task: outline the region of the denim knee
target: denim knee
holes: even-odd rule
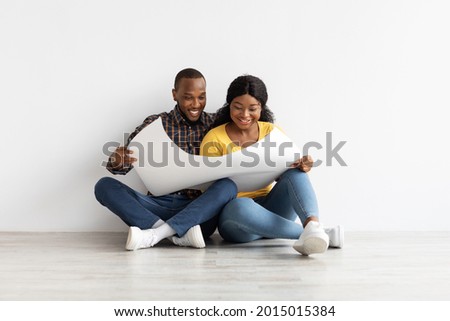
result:
[[[247,198],[236,198],[227,203],[223,209],[220,215],[219,220],[219,228],[222,223],[229,221],[238,222],[243,220],[247,217],[246,214],[251,207],[254,203],[253,199]]]
[[[109,177],[103,177],[95,184],[94,191],[95,196],[97,200],[101,203],[101,201],[106,193],[117,184],[117,180],[113,178]]]
[[[304,172],[296,168],[292,168],[287,170],[281,175],[280,179],[281,178],[285,177],[287,178],[300,176],[304,176],[308,175]]]
[[[248,212],[255,203],[252,199],[248,198],[238,198],[230,201],[224,208],[219,217],[218,230],[223,239],[227,241],[232,242],[242,243],[251,241],[254,238],[248,236],[247,233],[242,233],[239,227],[247,225],[252,222],[247,222],[249,218]]]
[[[278,182],[281,180],[286,179],[293,181],[291,180],[296,180],[301,179],[299,180],[309,179],[307,173],[303,172],[296,168],[291,168],[293,169],[289,169],[282,174],[279,179]]]
[[[212,191],[216,191],[218,196],[219,196],[225,200],[230,200],[235,199],[238,191],[236,184],[231,179],[227,178],[222,178],[224,179],[217,180],[213,185],[212,184],[208,190],[211,189]]]

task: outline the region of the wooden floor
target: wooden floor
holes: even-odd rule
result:
[[[308,257],[301,256],[291,248],[291,240],[264,240],[240,245],[224,243],[217,234],[207,242],[206,249],[181,248],[167,243],[159,244],[154,248],[130,252],[124,250],[126,233],[0,233],[0,300],[218,300],[415,300],[450,300],[450,232],[351,232],[346,232],[345,249],[331,249],[325,254]]]

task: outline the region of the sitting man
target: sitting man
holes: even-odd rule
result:
[[[197,248],[205,247],[204,238],[209,237],[216,229],[219,213],[228,202],[236,197],[237,188],[234,182],[227,178],[216,181],[203,194],[200,190],[185,189],[166,195],[156,197],[150,194],[142,194],[113,178],[109,177],[102,177],[95,186],[95,196],[99,202],[121,218],[129,227],[126,250],[133,250],[152,247],[165,238],[180,246],[187,246]],[[198,155],[200,150],[200,144],[214,119],[214,114],[210,114],[203,111],[206,104],[206,82],[204,76],[197,70],[189,68],[179,72],[176,76],[172,93],[176,105],[172,111],[148,116],[143,122],[129,137],[125,146],[119,146],[109,158],[107,168],[113,174],[126,174],[132,169],[132,165],[137,159],[132,157],[132,151],[127,148],[130,142],[140,131],[160,116],[165,130],[175,144],[188,153]]]

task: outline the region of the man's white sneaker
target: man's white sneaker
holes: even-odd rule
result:
[[[146,230],[142,230],[139,228],[133,226],[129,228],[128,236],[126,245],[126,249],[131,251],[140,249],[144,248],[148,248],[153,246],[153,242],[155,238],[154,231],[151,229]]]
[[[329,247],[334,248],[343,248],[344,244],[344,230],[343,226],[339,225],[336,226],[327,228],[326,226],[324,229],[325,233],[329,236]]]
[[[181,237],[177,237],[175,236],[171,237],[171,240],[175,245],[187,247],[201,248],[205,248],[205,243],[200,226],[196,225],[191,228]]]
[[[304,230],[300,236],[299,240],[295,242],[293,246],[295,250],[304,255],[308,255],[318,253],[322,253],[326,251],[328,247],[329,243],[329,238],[322,227],[320,223],[315,221],[311,221],[305,226]]]

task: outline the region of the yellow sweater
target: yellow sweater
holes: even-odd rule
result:
[[[214,157],[221,156],[225,155],[229,153],[234,152],[241,150],[241,147],[233,143],[230,138],[227,134],[225,129],[226,123],[209,131],[205,136],[202,141],[200,149],[200,154],[206,156],[210,156]],[[242,192],[238,193],[237,197],[245,197],[254,198],[267,195],[270,191],[273,185],[271,184],[259,190],[248,192]],[[274,127],[273,123],[263,122],[258,122],[259,130],[259,136],[258,141],[262,139],[272,131]]]

